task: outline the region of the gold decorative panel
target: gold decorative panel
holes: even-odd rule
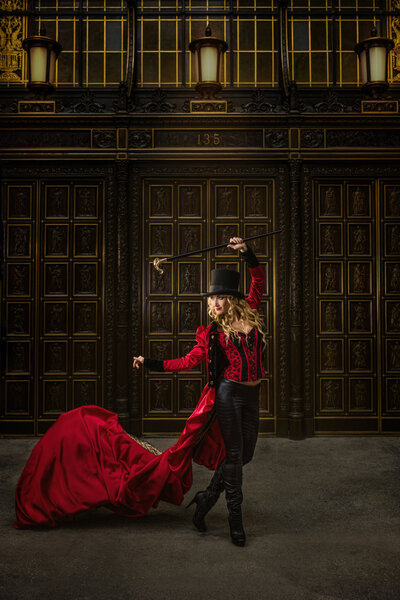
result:
[[[103,371],[102,343],[103,329],[103,211],[104,207],[102,183],[92,181],[76,183],[51,180],[9,181],[3,183],[3,210],[6,231],[5,282],[2,302],[5,325],[2,341],[4,355],[2,377],[2,396],[5,400],[1,406],[0,425],[6,426],[8,433],[37,435],[44,432],[60,413],[83,404],[103,404],[101,379]]]
[[[157,272],[151,264],[155,257],[161,258],[227,242],[232,235],[252,236],[274,229],[274,185],[272,180],[247,180],[230,178],[229,180],[219,179],[165,179],[145,180],[143,186],[143,244],[145,260],[143,271],[143,332],[142,349],[138,347],[137,352],[161,360],[183,356],[189,352],[195,343],[195,333],[198,325],[210,323],[205,300],[199,294],[209,288],[209,272],[214,268],[233,268],[241,271],[241,286],[248,294],[250,281],[243,261],[231,249],[223,248],[204,254],[196,254],[162,264],[163,274]],[[147,433],[170,433],[180,431],[182,423],[193,409],[206,382],[204,363],[191,370],[175,374],[144,371],[143,430]],[[262,308],[268,333],[264,364],[266,373],[261,390],[261,431],[273,432],[275,428],[275,372],[274,299],[272,239],[250,242],[266,272],[266,293]]]
[[[1,4],[1,8],[9,13],[13,12],[15,14],[3,14],[0,19],[0,84],[14,85],[24,83],[24,57],[25,53],[22,48],[22,41],[26,35],[26,19],[21,12],[26,10],[26,0],[3,0]]]

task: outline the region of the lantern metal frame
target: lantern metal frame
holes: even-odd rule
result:
[[[371,37],[365,39],[356,44],[354,50],[358,55],[360,63],[362,54],[365,50],[366,64],[366,76],[367,80],[363,85],[363,89],[367,90],[374,99],[376,99],[389,87],[388,78],[388,60],[389,52],[394,48],[394,42],[392,39],[383,37],[377,35],[377,30],[374,26],[371,31]],[[371,80],[370,53],[370,49],[374,47],[380,47],[385,48],[385,73],[384,80],[378,81]]]
[[[35,92],[37,95],[45,97],[49,92],[53,90],[55,86],[50,80],[51,56],[53,50],[55,53],[55,62],[62,51],[62,47],[60,43],[46,35],[46,31],[43,27],[38,34],[27,37],[22,42],[23,49],[27,52],[28,58],[28,88]],[[46,50],[46,70],[45,81],[31,81],[31,49],[34,47],[44,47]]]
[[[219,80],[221,75],[221,59],[223,54],[228,48],[228,44],[223,40],[212,36],[211,28],[208,24],[205,31],[205,36],[194,40],[189,45],[189,50],[194,54],[198,67],[198,81],[195,88],[200,94],[203,100],[215,100],[217,93],[222,89],[222,85]],[[206,47],[208,46],[215,47],[217,51],[217,64],[216,81],[202,81],[201,47]]]

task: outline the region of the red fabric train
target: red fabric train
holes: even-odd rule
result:
[[[77,513],[102,506],[106,507],[124,516],[137,517],[145,514],[161,500],[180,505],[192,484],[192,460],[214,470],[225,456],[225,448],[218,421],[213,419],[215,390],[206,384],[195,409],[186,422],[184,429],[177,442],[158,456],[130,437],[120,425],[116,414],[96,406],[84,406],[62,414],[34,448],[16,487],[16,528],[38,525],[54,526],[61,522],[72,520]]]

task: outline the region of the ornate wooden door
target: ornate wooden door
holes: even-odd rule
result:
[[[163,359],[185,355],[193,346],[197,326],[210,322],[206,309],[206,301],[200,297],[200,292],[208,289],[210,269],[219,267],[236,269],[241,271],[241,288],[249,292],[249,278],[244,265],[237,253],[225,248],[204,254],[197,254],[162,265],[165,272],[161,275],[151,265],[155,257],[166,257],[229,241],[232,235],[250,236],[272,230],[275,224],[274,203],[275,188],[273,179],[217,178],[146,178],[143,187],[143,246],[145,259],[143,269],[143,338],[138,349],[143,355]],[[205,383],[204,365],[193,370],[176,374],[143,372],[143,433],[154,434],[180,433],[183,423],[194,407]],[[268,334],[268,343],[265,355],[266,376],[262,383],[260,432],[274,433],[276,412],[274,379],[275,367],[275,271],[273,261],[273,239],[267,238],[252,242],[253,248],[266,270],[266,289],[262,308]]]
[[[315,431],[319,433],[340,432],[354,432],[376,433],[398,431],[400,408],[400,179],[362,177],[358,178],[318,178],[314,179],[314,258],[315,326],[316,335],[314,392],[315,402]]]
[[[31,435],[42,434],[60,413],[83,404],[102,404],[103,392],[101,382],[103,367],[103,246],[104,201],[102,180],[82,180],[75,182],[65,179],[36,179],[27,181],[7,180],[3,182],[3,213],[5,232],[5,267],[2,298],[2,374],[1,433]]]

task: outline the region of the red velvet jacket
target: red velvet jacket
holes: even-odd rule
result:
[[[223,351],[219,351],[219,346],[216,333],[217,327],[217,323],[213,322],[207,326],[200,326],[196,332],[196,344],[192,350],[186,355],[180,358],[174,359],[169,359],[162,361],[150,359],[145,359],[144,366],[157,371],[178,371],[191,370],[203,360],[206,359],[208,382],[211,387],[214,387],[219,375],[223,372],[224,364],[224,355]],[[255,267],[249,266],[249,270],[252,280],[249,294],[246,300],[252,309],[259,310],[260,305],[264,289],[265,275],[264,269],[259,264]]]

